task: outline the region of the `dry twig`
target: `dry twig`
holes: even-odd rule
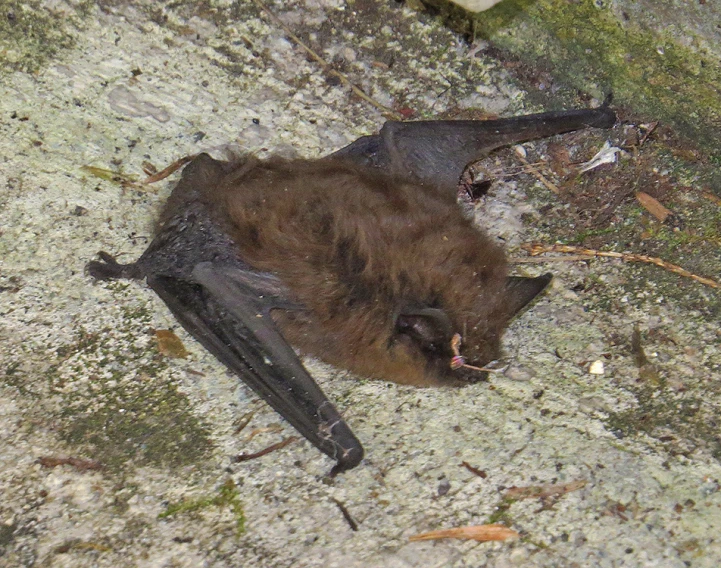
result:
[[[73,457],[59,457],[48,456],[44,457],[40,457],[37,461],[43,468],[54,468],[63,465],[69,465],[80,471],[95,471],[103,469],[104,465],[97,461]]]
[[[488,541],[502,541],[511,538],[517,538],[520,536],[518,532],[500,524],[487,524],[485,525],[460,527],[435,531],[414,535],[408,538],[410,541],[433,540],[448,538],[475,540],[483,542]]]
[[[246,443],[250,441],[257,435],[264,433],[273,433],[282,431],[282,427],[278,424],[276,424],[269,426],[265,427],[257,428],[250,432],[248,436],[242,441]]]
[[[141,182],[143,184],[151,184],[162,180],[169,176],[180,168],[194,159],[197,155],[189,155],[181,158],[175,161],[162,170],[151,175]]]
[[[522,155],[522,152],[517,150],[515,152],[517,156],[527,169],[529,171],[534,174],[541,183],[548,189],[555,194],[560,194],[561,192],[559,188],[549,180]]]
[[[353,518],[343,502],[335,498],[331,498],[333,502],[337,505],[342,515],[350,527],[352,531],[356,532],[359,528],[357,522]]]
[[[467,462],[466,461],[462,461],[461,466],[465,467],[466,469],[475,475],[483,479],[487,479],[487,473],[484,471],[480,469],[473,466]]]
[[[234,463],[238,463],[258,458],[284,447],[292,442],[297,440],[298,438],[294,436],[291,436],[277,443],[271,445],[257,452],[247,454],[243,453],[239,454],[233,458]]]
[[[259,0],[252,0],[272,21],[283,29],[287,35],[313,59],[322,66],[325,72],[339,79],[345,85],[351,88],[353,93],[379,110],[388,118],[396,120],[402,120],[404,116],[392,109],[383,105],[372,98],[340,72],[332,68],[330,64],[321,56],[294,34],[287,25],[270,10],[264,3]]]
[[[697,275],[690,272],[677,265],[668,262],[656,257],[632,253],[623,253],[608,251],[601,251],[577,246],[556,244],[552,245],[545,245],[538,243],[524,243],[520,247],[534,256],[549,252],[568,253],[583,255],[587,257],[599,257],[614,258],[630,262],[640,262],[652,264],[659,266],[676,274],[690,278],[708,286],[715,288],[721,288],[721,284],[715,280]]]

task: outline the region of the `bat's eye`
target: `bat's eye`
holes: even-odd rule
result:
[[[442,310],[435,308],[421,308],[419,309],[406,309],[401,312],[396,319],[395,325],[396,333],[407,338],[420,352],[430,356],[437,356],[447,351],[448,342],[451,335],[451,325],[447,314]]]

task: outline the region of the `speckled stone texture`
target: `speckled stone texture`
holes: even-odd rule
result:
[[[703,306],[715,303],[719,292],[673,275],[656,282],[660,270],[604,261],[518,264],[518,274],[556,273],[551,291],[513,324],[504,341],[512,366],[489,381],[459,389],[417,389],[359,379],[310,359],[305,363],[365,445],[367,458],[353,471],[329,480],[330,461],[303,440],[248,463],[233,463],[232,455],[255,452],[295,433],[181,330],[161,301],[139,282],[93,283],[82,270],[99,249],[134,260],[152,236],[154,217],[177,177],[145,186],[139,181],[183,156],[207,150],[219,158],[239,151],[317,157],[381,127],[383,116],[308,58],[254,2],[89,2],[0,2],[5,38],[0,44],[0,565],[59,567],[317,567],[718,566],[721,505],[718,423],[721,346],[717,316]],[[311,0],[267,5],[288,27],[379,103],[415,117],[521,113],[534,110],[502,64],[470,47],[436,21],[392,2]],[[531,175],[514,173],[496,185],[476,211],[478,222],[519,256],[518,243],[535,239],[554,242],[543,207],[562,204]],[[522,533],[521,540],[492,543],[466,541],[408,542],[420,531],[501,522]],[[190,353],[185,360],[159,354],[154,330],[174,329]],[[577,161],[589,159],[610,134],[595,131],[555,141],[582,150]],[[652,373],[641,373],[631,343],[637,325]],[[528,144],[528,161],[547,155],[547,146]],[[511,155],[491,159],[488,167],[504,168]],[[337,502],[342,503],[359,527],[353,532]],[[602,375],[588,373],[595,360],[604,362]]]

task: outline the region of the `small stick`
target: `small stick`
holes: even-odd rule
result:
[[[360,88],[353,83],[343,74],[331,67],[330,64],[292,32],[289,27],[259,0],[252,1],[275,23],[281,27],[290,38],[318,63],[320,64],[327,73],[338,78],[343,84],[349,87],[356,95],[382,112],[387,118],[391,118],[395,120],[403,120],[403,116],[392,109],[381,104],[373,99]]]
[[[331,498],[333,502],[337,505],[347,523],[348,523],[352,531],[358,531],[358,525],[354,519],[353,519],[348,510],[342,502],[334,498]]]
[[[567,262],[587,260],[591,258],[587,255],[574,255],[572,256],[540,257],[509,257],[508,260],[510,264],[522,264],[526,263],[533,264],[547,262]]]
[[[554,184],[550,181],[522,155],[520,151],[515,151],[517,156],[530,172],[534,174],[541,183],[548,189],[552,192],[557,195],[561,193],[560,189]]]
[[[236,435],[240,433],[250,422],[256,413],[260,409],[257,407],[243,415],[237,423],[234,433]]]
[[[483,479],[487,479],[487,473],[484,471],[480,469],[473,466],[467,462],[466,461],[462,461],[461,466],[465,467],[466,469],[475,475]]]
[[[103,469],[104,465],[97,461],[73,457],[61,457],[48,456],[44,457],[40,457],[37,461],[43,468],[52,468],[63,465],[69,465],[80,471],[95,471]]]
[[[260,451],[248,454],[242,453],[234,457],[233,460],[236,463],[244,462],[258,458],[277,450],[281,449],[292,442],[297,440],[298,438],[294,436],[291,436],[277,443],[271,445]]]
[[[500,524],[486,524],[488,525],[457,527],[456,528],[440,530],[414,535],[408,538],[410,541],[433,540],[448,538],[466,539],[484,542],[489,541],[503,541],[512,538],[520,538],[519,533],[512,529]]]
[[[246,443],[250,441],[257,435],[263,433],[273,433],[282,431],[282,427],[277,424],[266,427],[257,428],[250,432],[250,434],[242,441]]]
[[[584,255],[588,257],[603,257],[620,259],[629,262],[642,262],[656,265],[679,275],[690,278],[708,286],[715,288],[721,288],[721,284],[712,279],[699,276],[688,271],[677,265],[672,264],[659,258],[645,255],[630,253],[622,253],[610,251],[601,251],[577,246],[554,244],[556,245],[545,245],[538,243],[524,243],[520,247],[534,256],[549,252],[570,253]]]

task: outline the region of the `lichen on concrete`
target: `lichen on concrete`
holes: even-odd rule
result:
[[[600,96],[612,91],[618,104],[626,105],[650,119],[664,121],[698,144],[719,163],[721,152],[718,142],[717,126],[721,116],[721,100],[717,94],[721,85],[721,54],[717,49],[706,51],[687,45],[689,36],[670,26],[659,25],[654,29],[636,13],[638,3],[581,1],[571,2],[552,0],[506,0],[488,11],[478,15],[476,29],[480,36],[490,38],[494,43],[516,53],[529,64],[539,64],[553,70],[553,74],[570,85]],[[652,12],[660,21],[666,20],[677,23],[679,15],[672,6],[657,3]],[[696,10],[706,11],[708,19],[719,18],[714,6],[698,6]]]
[[[33,0],[20,3],[12,0],[2,0],[0,6],[0,72],[6,73],[14,70],[34,72],[46,64],[48,60],[62,51],[71,48],[75,43],[77,28],[81,26],[93,3],[87,1],[57,2],[50,6],[48,2]]]
[[[237,463],[232,456],[254,453],[296,433],[183,331],[160,300],[140,282],[93,283],[84,273],[84,265],[102,249],[130,262],[147,247],[158,210],[175,180],[140,186],[146,170],[159,169],[185,155],[207,150],[222,159],[229,151],[319,156],[379,127],[383,116],[310,61],[252,2],[112,2],[79,9],[82,26],[69,25],[71,40],[27,73],[17,66],[0,81],[0,410],[0,563],[12,566],[390,566],[625,565],[716,566],[721,556],[716,529],[721,523],[721,472],[714,431],[719,402],[719,340],[717,320],[711,316],[717,293],[658,270],[602,261],[515,265],[517,273],[555,272],[553,289],[512,325],[503,341],[512,367],[468,388],[421,390],[359,378],[311,359],[304,362],[366,446],[366,460],[352,472],[330,479],[331,461],[302,439],[258,459]],[[493,235],[502,235],[514,257],[520,242],[533,239],[623,248],[630,237],[643,233],[659,254],[678,254],[678,263],[697,262],[689,247],[704,249],[697,270],[714,267],[712,224],[718,212],[701,194],[676,188],[712,178],[688,165],[696,150],[676,141],[668,128],[638,148],[638,157],[585,176],[562,176],[548,164],[566,149],[573,162],[586,161],[609,135],[618,143],[627,134],[620,126],[612,132],[584,132],[524,148],[563,192],[553,196],[507,152],[490,158],[507,173],[477,210],[479,222]],[[315,0],[268,5],[299,37],[381,103],[413,117],[502,114],[540,105],[512,75],[516,61],[494,58],[493,49],[475,51],[436,20],[390,2]],[[600,223],[589,212],[623,194],[626,180],[642,175],[688,224],[675,227],[658,224],[629,198]],[[520,541],[482,544],[462,541],[408,542],[413,533],[500,521],[522,533]],[[167,359],[156,349],[154,330],[173,330],[188,350],[188,359]],[[509,498],[511,488],[565,486],[575,489],[549,497]],[[639,370],[633,339],[636,327],[646,357],[656,374]],[[341,503],[359,526],[354,532],[337,503]],[[588,373],[596,360],[604,362],[604,375]]]

